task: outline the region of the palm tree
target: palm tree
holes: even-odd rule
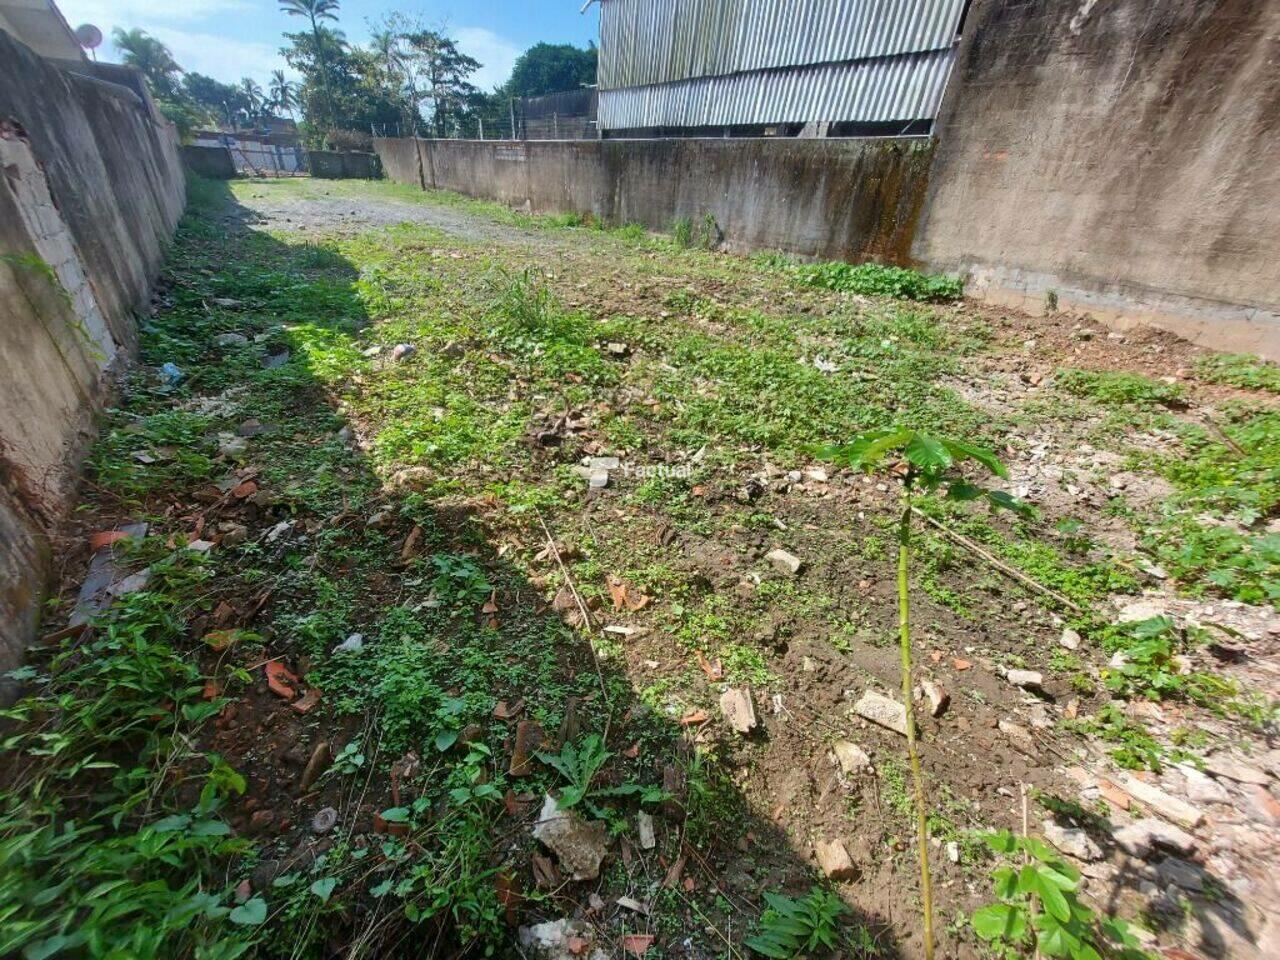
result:
[[[262,88],[251,78],[246,77],[241,80],[239,88],[248,104],[247,111],[251,126],[256,121],[260,121],[264,112],[266,104]]]
[[[320,21],[327,20],[337,22],[338,0],[279,0],[280,8],[289,15],[304,17],[309,21],[314,41],[317,63],[321,76],[321,84],[325,94],[329,126],[333,124],[333,100],[329,89],[327,65],[324,59],[324,46]]]
[[[181,67],[174,59],[171,52],[164,44],[141,29],[134,28],[127,31],[117,28],[113,32],[113,44],[121,51],[123,63],[137,69],[141,72],[156,95],[161,99],[170,100],[176,99],[177,84],[175,75],[183,72]]]
[[[268,86],[268,90],[273,108],[288,113],[292,119],[294,110],[298,104],[296,85],[285,77],[283,70],[273,70]]]

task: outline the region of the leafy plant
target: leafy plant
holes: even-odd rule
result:
[[[576,805],[588,796],[591,783],[595,776],[611,756],[599,734],[590,734],[583,738],[580,747],[566,741],[558,755],[547,752],[538,752],[538,758],[561,774],[569,784],[561,793],[556,805],[563,810]]]
[[[1205,380],[1248,389],[1264,390],[1273,393],[1280,393],[1280,365],[1262,360],[1255,356],[1240,354],[1209,354],[1198,359],[1196,363],[1196,373]]]
[[[882,466],[888,457],[896,455],[890,472],[902,478],[901,510],[898,525],[898,572],[899,642],[901,666],[901,692],[906,718],[907,748],[915,791],[918,851],[920,866],[926,960],[931,960],[934,948],[932,890],[929,873],[926,799],[916,742],[912,692],[912,666],[909,609],[909,561],[915,495],[918,490],[933,491],[945,484],[947,498],[964,501],[985,498],[993,507],[1028,512],[1030,508],[1004,491],[985,489],[962,478],[957,467],[969,460],[1001,478],[1008,474],[993,453],[967,443],[900,427],[880,428],[858,437],[846,445],[825,448],[824,455],[836,464],[869,470]]]
[[[467,606],[482,602],[488,597],[493,588],[483,570],[470,557],[444,553],[438,553],[429,558],[436,574],[432,584],[437,600],[448,606]]]
[[[1139,374],[1122,371],[1065,368],[1059,371],[1055,378],[1055,384],[1062,389],[1077,396],[1090,398],[1106,405],[1177,406],[1183,402],[1183,393],[1179,386],[1152,379]]]
[[[994,891],[998,901],[976,910],[970,919],[974,931],[981,939],[1010,951],[1035,950],[1035,955],[1068,960],[1140,960],[1147,957],[1125,922],[1117,918],[1100,917],[1077,897],[1080,875],[1043,841],[1002,831],[983,836],[995,854],[1021,859],[1020,867],[1005,863],[993,870]]]
[[[763,896],[768,906],[759,919],[757,932],[744,940],[747,947],[763,956],[785,960],[819,950],[835,950],[837,943],[839,919],[849,909],[837,895],[815,886],[805,897],[796,900],[766,891]]]
[[[942,275],[926,275],[914,270],[872,263],[854,265],[841,262],[816,263],[794,266],[791,271],[798,281],[804,284],[837,291],[931,302],[958,300],[963,296],[963,280]]]

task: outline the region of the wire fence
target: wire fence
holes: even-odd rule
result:
[[[470,109],[436,122],[428,121],[370,124],[370,133],[376,137],[415,137],[427,139],[506,140],[581,140],[597,138],[596,97],[593,88],[533,98],[516,98],[478,110]]]

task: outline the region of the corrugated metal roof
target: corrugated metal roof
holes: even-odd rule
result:
[[[698,78],[677,82],[599,91],[598,116],[601,129],[635,129],[655,127],[693,127],[816,121],[889,122],[932,118],[937,112],[955,53],[950,48],[883,59],[818,65]]]
[[[783,67],[895,56],[950,48],[964,7],[964,0],[601,0],[599,82],[601,91]]]

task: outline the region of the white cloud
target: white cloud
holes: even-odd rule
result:
[[[253,10],[255,6],[246,0],[144,0],[61,0],[58,5],[64,16],[73,27],[82,22],[90,22],[100,27],[109,36],[111,28],[117,26],[131,27],[138,26],[151,32],[147,24],[168,23],[195,23],[211,17],[231,15]]]
[[[168,46],[177,62],[187,71],[201,73],[225,82],[233,82],[242,77],[252,77],[265,87],[273,69],[285,69],[286,75],[296,79],[296,72],[288,68],[279,53],[281,43],[267,43],[235,40],[215,34],[164,27],[156,27],[148,31]]]
[[[522,53],[522,49],[489,29],[481,27],[460,27],[445,30],[457,41],[460,51],[479,61],[484,66],[472,76],[471,81],[478,87],[486,92],[503,83],[509,78],[516,59]]]

